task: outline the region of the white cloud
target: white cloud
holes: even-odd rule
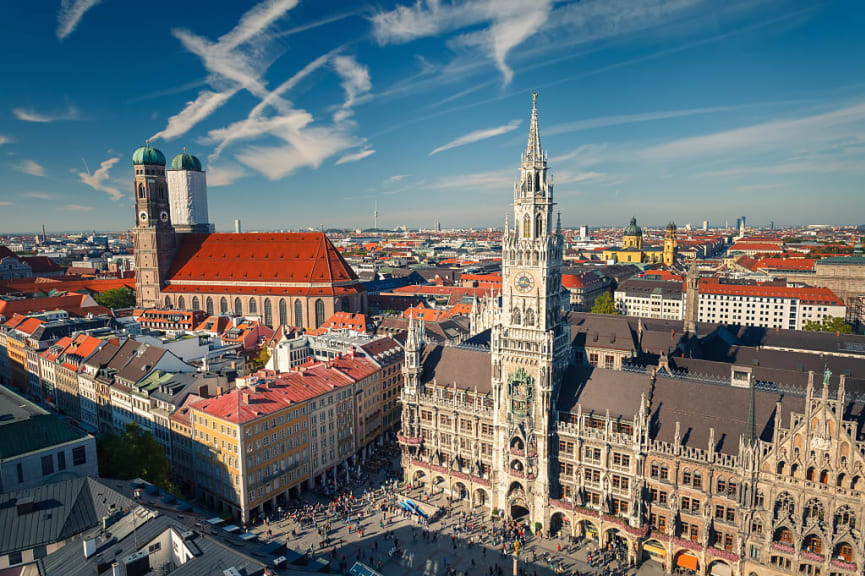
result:
[[[478,47],[492,59],[501,73],[505,84],[511,81],[513,73],[507,63],[508,53],[534,34],[546,23],[551,11],[552,0],[535,0],[528,2],[520,0],[471,0],[458,4],[442,4],[437,0],[428,0],[424,3],[419,0],[412,6],[401,5],[390,11],[380,12],[372,17],[375,37],[380,44],[403,43],[417,39],[487,24],[487,28],[470,32],[458,39],[458,45]]]
[[[10,137],[0,134],[0,145],[1,145],[7,144],[15,142],[13,141],[15,140]]]
[[[504,170],[466,174],[444,177],[430,184],[430,187],[436,189],[454,189],[495,188],[506,187],[513,183],[516,172],[511,169]]]
[[[0,201],[0,206],[6,207],[15,205],[13,204],[15,203],[8,201]]]
[[[705,156],[715,157],[736,152],[783,148],[787,149],[805,146],[818,146],[863,132],[862,124],[865,120],[865,102],[861,102],[828,112],[795,118],[771,121],[742,128],[695,137],[683,138],[649,148],[641,152],[643,159],[651,161],[669,161],[684,160]]]
[[[78,25],[81,19],[88,10],[99,4],[101,0],[61,0],[61,5],[58,14],[58,27],[56,33],[59,40],[62,40],[74,31]]]
[[[579,131],[590,129],[636,123],[669,119],[737,110],[738,106],[723,106],[719,107],[698,108],[634,114],[610,116],[587,119],[568,123],[553,125],[544,127],[544,135],[554,135]]]
[[[555,185],[570,184],[591,181],[598,181],[606,179],[607,174],[602,172],[576,172],[572,173],[567,171],[561,171],[555,174]]]
[[[79,172],[78,175],[81,181],[95,190],[107,193],[115,201],[123,199],[125,195],[116,188],[108,185],[110,169],[119,162],[120,157],[115,157],[105,160],[100,164],[100,168],[96,170],[91,174],[88,169],[86,172]]]
[[[12,111],[14,116],[19,120],[36,123],[48,123],[66,120],[76,120],[80,118],[80,113],[76,107],[70,105],[66,111],[55,113],[45,113],[37,111],[32,108],[13,108]]]
[[[264,121],[272,122],[274,126],[270,133],[282,140],[285,144],[272,147],[268,146],[249,146],[239,152],[236,156],[239,161],[261,173],[272,180],[276,180],[294,172],[298,168],[306,166],[318,168],[325,159],[344,150],[358,145],[362,142],[343,131],[329,127],[306,127],[313,118],[307,113],[300,110],[297,114]]]
[[[440,152],[444,151],[504,134],[508,133],[519,127],[520,120],[514,120],[509,123],[504,125],[492,128],[477,130],[464,135],[432,150],[429,154],[431,156]]]
[[[45,176],[45,168],[33,160],[24,160],[19,163],[12,166],[17,170],[17,171],[34,176],[42,177]]]
[[[387,181],[392,183],[399,182],[408,176],[407,174],[397,174],[390,176],[387,180]]]
[[[367,67],[359,63],[351,56],[336,56],[333,60],[333,64],[337,73],[342,79],[341,85],[346,95],[345,101],[342,106],[334,115],[334,122],[342,122],[354,113],[351,109],[355,102],[358,95],[365,93],[370,91],[372,86],[368,69]]]
[[[338,165],[355,162],[361,160],[370,156],[374,154],[376,150],[370,149],[365,149],[357,152],[345,155],[338,159],[335,164]]]
[[[773,189],[779,187],[779,184],[757,184],[753,185],[746,185],[736,186],[735,190],[742,192],[760,191],[765,190]]]
[[[77,204],[66,204],[62,209],[67,211],[78,212],[89,212],[93,210],[92,206],[81,205]]]
[[[32,192],[25,192],[20,195],[23,197],[37,199],[41,199],[46,200],[56,198],[57,194],[35,191]]]
[[[178,114],[170,118],[168,126],[154,136],[169,139],[181,136],[221,107],[242,88],[264,99],[268,93],[262,77],[270,62],[268,55],[272,52],[274,45],[270,36],[263,33],[297,4],[298,0],[265,0],[246,12],[235,27],[215,43],[181,28],[171,31],[187,50],[198,56],[209,73],[208,82],[214,90],[204,90]]]
[[[187,103],[183,110],[169,118],[168,124],[165,129],[153,135],[151,139],[162,138],[166,140],[170,140],[185,134],[194,126],[203,119],[207,117],[220,107],[239,90],[235,88],[224,92],[214,92],[207,90],[200,92],[196,99]]]
[[[227,186],[232,184],[237,180],[247,175],[246,170],[239,166],[233,165],[217,166],[209,165],[207,171],[207,184],[211,187]]]

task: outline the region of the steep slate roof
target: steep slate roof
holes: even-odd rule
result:
[[[113,525],[113,534],[119,534],[114,540],[110,540],[89,559],[84,559],[82,542],[85,538],[97,536],[97,528],[88,531],[39,561],[41,573],[45,576],[94,576],[100,563],[115,559],[121,561],[135,550],[134,541],[138,541],[138,549],[146,549],[146,545],[170,529],[179,536],[189,529],[175,519],[163,514],[145,519],[138,518],[133,532],[133,514],[128,514]],[[255,559],[221,542],[214,537],[201,535],[196,530],[189,541],[196,552],[184,563],[177,566],[169,573],[173,576],[221,576],[226,568],[233,567],[246,576],[259,576],[264,573],[265,565],[263,561]],[[111,574],[110,566],[99,574]],[[146,574],[154,574],[158,572],[151,568]]]
[[[280,287],[267,287],[263,284],[279,282],[305,284],[357,282],[357,276],[339,252],[325,235],[318,233],[247,233],[237,234],[221,233],[184,235],[168,275],[169,283],[166,292],[192,292],[266,294],[326,295],[344,293],[361,289],[359,284],[334,288]],[[207,286],[212,281],[261,283],[263,286]],[[203,282],[197,286],[171,285],[172,281]]]
[[[94,478],[75,478],[33,488],[0,494],[0,525],[4,528],[0,533],[0,555],[62,541],[100,524],[102,517],[110,513],[112,504],[117,511],[135,503]],[[17,503],[24,498],[34,498],[34,509],[31,513],[17,514]]]
[[[655,381],[649,432],[653,440],[674,443],[676,422],[680,422],[680,441],[682,445],[707,450],[710,428],[715,428],[715,451],[727,454],[738,454],[739,436],[744,434],[749,405],[750,391],[744,388],[737,388],[721,383],[716,384],[685,379],[677,379],[660,376]],[[757,437],[765,441],[771,441],[776,417],[776,401],[781,400],[781,424],[789,425],[791,412],[803,412],[805,407],[804,398],[776,392],[755,391],[755,420]]]
[[[436,380],[437,385],[452,387],[455,383],[458,388],[469,390],[477,389],[481,393],[487,393],[491,391],[492,366],[490,351],[486,350],[459,346],[426,345],[422,353],[422,362],[423,368],[422,379],[425,384]]]
[[[567,317],[571,325],[571,341],[573,347],[596,347],[636,352],[636,346],[633,333],[626,317],[611,315],[570,312]]]
[[[43,409],[25,400],[5,387],[0,387],[0,448],[0,459],[6,459],[33,451],[87,437],[87,432],[73,426],[57,415],[48,413]]]
[[[638,411],[642,393],[648,400],[651,386],[651,380],[649,374],[609,370],[587,366],[570,366],[565,374],[559,393],[557,410],[577,413],[577,405],[581,407],[583,414],[592,412],[603,415],[609,410],[611,418],[622,418],[630,421]]]

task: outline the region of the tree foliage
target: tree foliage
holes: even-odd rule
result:
[[[270,358],[270,354],[268,348],[264,345],[259,352],[252,360],[252,366],[254,370],[258,370],[264,368]]]
[[[169,461],[162,447],[150,432],[145,430],[134,421],[127,425],[125,433],[121,435],[111,432],[106,433],[99,437],[97,446],[100,476],[125,480],[137,478],[143,479],[169,492],[176,493],[176,489],[171,481],[171,470]]]
[[[136,302],[135,292],[128,288],[123,287],[119,288],[106,290],[94,297],[98,304],[110,309],[125,308],[134,306]]]
[[[595,301],[591,310],[591,313],[602,314],[617,315],[618,311],[615,306],[614,298],[610,292],[603,292]]]
[[[826,315],[821,322],[809,321],[804,325],[804,330],[809,331],[834,332],[844,334],[852,334],[852,327],[845,322],[843,318]]]

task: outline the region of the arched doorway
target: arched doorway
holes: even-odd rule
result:
[[[674,566],[683,570],[687,574],[699,574],[699,561],[696,555],[686,551],[681,551],[676,554]]]
[[[628,556],[628,541],[623,532],[622,532],[617,528],[611,528],[606,531],[605,544],[610,547],[619,559],[627,560]]]
[[[460,482],[457,482],[452,485],[451,495],[453,499],[458,500],[464,500],[468,499],[469,493],[464,483]]]
[[[562,512],[554,512],[550,519],[550,535],[553,537],[564,537],[570,535],[570,519]]]
[[[485,490],[479,488],[474,490],[473,507],[480,507],[485,506],[489,503],[489,499]]]
[[[732,576],[732,568],[725,562],[721,560],[716,560],[709,564],[709,576]]]
[[[412,487],[423,487],[426,483],[426,473],[422,470],[416,470],[412,478]]]
[[[516,498],[511,502],[509,511],[511,520],[519,522],[526,521],[529,519],[530,512],[527,503],[521,498]]]
[[[579,533],[583,538],[595,541],[596,543],[599,539],[599,534],[597,526],[589,520],[581,520],[578,525],[579,529]]]
[[[437,476],[433,478],[431,493],[435,493],[440,492],[444,490],[444,486],[446,486],[446,479],[442,476]]]
[[[667,552],[664,546],[659,540],[651,539],[643,543],[642,548],[642,560],[653,560],[662,563],[666,563]]]

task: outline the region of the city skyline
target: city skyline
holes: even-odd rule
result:
[[[247,9],[206,10],[194,3],[172,19],[159,18],[161,3],[152,4],[155,18],[135,18],[120,2],[63,1],[56,16],[15,5],[6,9],[19,24],[0,40],[7,54],[23,54],[2,64],[10,84],[0,101],[0,229],[9,233],[48,230],[124,230],[133,227],[131,152],[148,138],[170,158],[185,148],[199,156],[207,169],[212,220],[220,230],[231,230],[236,217],[249,229],[370,228],[376,202],[380,227],[498,228],[517,173],[512,166],[525,145],[528,95],[537,88],[541,129],[553,168],[563,226],[624,226],[632,213],[648,225],[674,220],[699,227],[704,218],[717,225],[746,213],[750,222],[850,224],[865,208],[859,189],[865,151],[865,93],[852,79],[862,70],[861,8],[843,1],[812,6],[795,1],[733,2],[720,9],[707,2],[468,2],[457,5],[397,2],[375,7],[346,4],[323,7],[293,0],[268,0]]]

